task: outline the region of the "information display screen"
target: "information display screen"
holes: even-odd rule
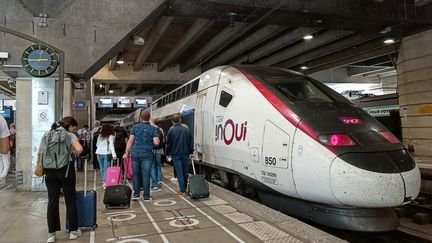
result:
[[[77,109],[85,109],[86,107],[86,103],[84,102],[77,102],[74,104],[74,108]]]
[[[135,107],[139,108],[143,108],[147,107],[147,100],[145,99],[141,99],[137,98],[136,100],[135,98]]]
[[[12,107],[12,110],[15,111],[16,109],[16,100],[3,100],[3,106],[6,107]]]
[[[131,98],[127,97],[121,97],[117,98],[117,107],[126,108],[132,107],[131,106]]]
[[[4,117],[5,118],[11,118],[11,109],[7,108],[5,109],[0,111],[0,115]]]
[[[113,108],[113,103],[111,98],[101,98],[99,103],[99,107],[102,108]]]

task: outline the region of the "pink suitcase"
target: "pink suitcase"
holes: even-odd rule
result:
[[[123,182],[123,178],[121,168],[120,166],[113,166],[113,161],[111,161],[111,166],[107,168],[106,173],[106,177],[105,186],[113,186],[121,184]]]
[[[125,172],[127,179],[132,180],[133,174],[132,161],[130,156],[127,156],[124,160],[124,166]]]

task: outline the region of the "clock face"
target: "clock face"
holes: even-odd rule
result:
[[[44,77],[48,76],[53,73],[56,69],[58,65],[58,58],[57,53],[50,48],[44,45],[40,44],[35,44],[28,47],[24,52],[22,56],[22,62],[23,66],[28,73],[33,76],[38,77]]]

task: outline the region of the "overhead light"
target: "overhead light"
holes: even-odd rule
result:
[[[305,40],[309,40],[313,39],[313,35],[309,34],[306,35],[302,38]]]
[[[113,92],[114,94],[114,90],[109,90],[108,93],[112,94]]]
[[[99,87],[102,88],[103,88],[103,84],[100,84]]]
[[[138,45],[141,46],[145,44],[145,42],[144,38],[141,37],[137,35],[136,35],[134,36],[133,37],[133,41],[134,45]]]
[[[120,59],[116,61],[116,63],[122,65],[120,64],[124,64],[124,60],[122,59]]]
[[[309,68],[308,67],[304,65],[300,67],[301,70],[305,70]]]
[[[383,43],[387,44],[391,44],[395,43],[395,40],[390,38],[383,41],[385,42]]]

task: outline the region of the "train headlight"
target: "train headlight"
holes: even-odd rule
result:
[[[379,132],[387,141],[391,143],[396,144],[400,143],[400,141],[390,132],[386,131],[382,131],[380,132]]]
[[[335,147],[344,146],[352,146],[357,145],[353,139],[349,136],[345,134],[332,134],[328,135],[320,135],[318,138],[320,142],[326,145]]]

